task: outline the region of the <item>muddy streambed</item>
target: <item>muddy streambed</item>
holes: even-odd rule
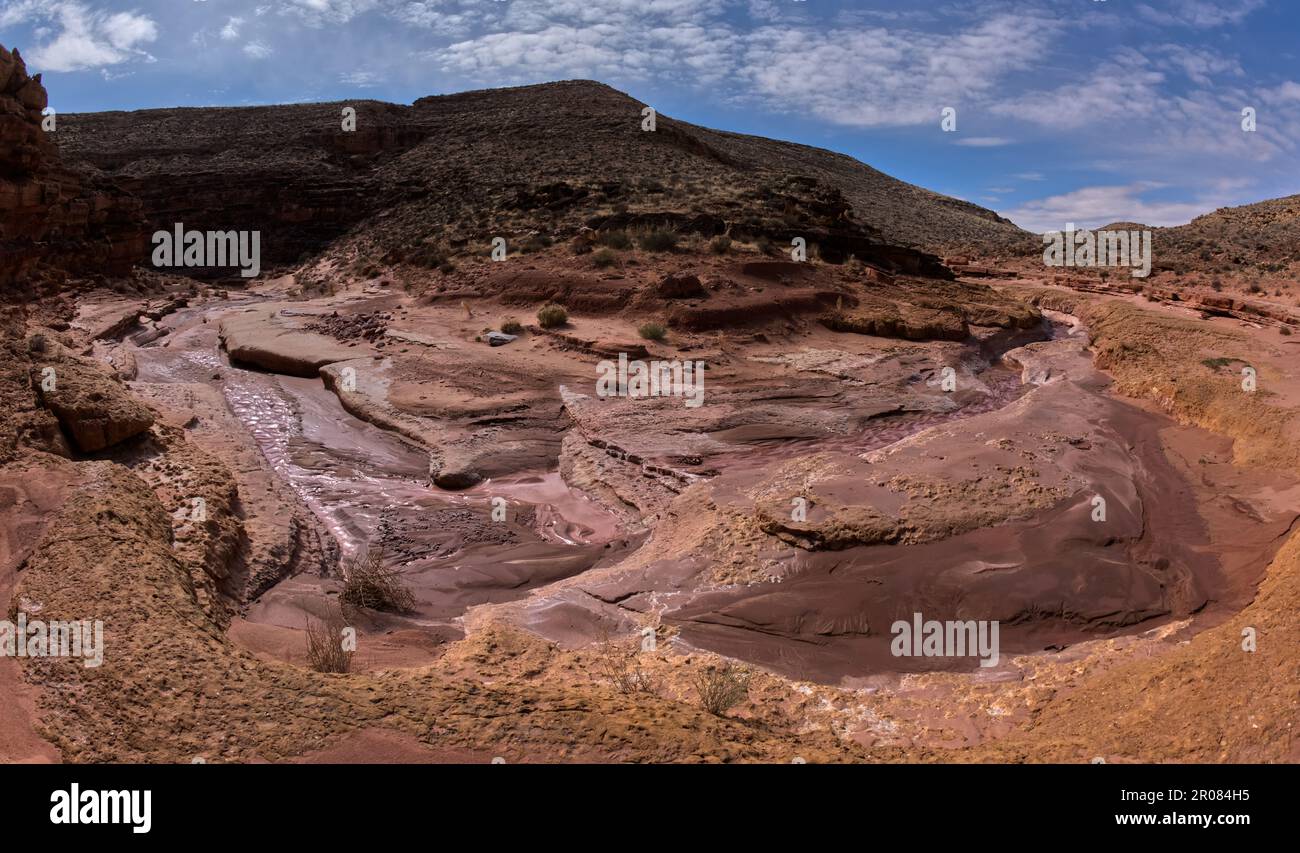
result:
[[[217,340],[218,313],[204,319],[202,309],[188,309],[169,318],[173,333],[167,347],[151,346],[136,351],[140,382],[203,382],[217,388],[275,473],[288,483],[336,544],[342,562],[375,548],[382,548],[386,563],[402,571],[418,602],[414,619],[380,621],[385,624],[450,625],[470,606],[519,598],[534,588],[581,572],[629,547],[615,520],[596,503],[567,488],[557,473],[538,472],[495,478],[464,492],[444,492],[428,482],[429,454],[400,437],[350,415],[320,380],[266,373],[231,365]],[[303,628],[309,613],[319,614],[322,598],[337,587],[338,566],[322,566],[325,579],[304,575],[284,580],[249,607],[249,620]]]
[[[685,643],[754,662],[795,677],[834,682],[883,672],[971,668],[971,660],[900,661],[890,655],[883,625],[919,610],[940,619],[978,613],[1007,621],[1001,637],[1004,655],[1059,647],[1108,632],[1131,631],[1176,614],[1163,606],[1162,583],[1188,586],[1176,595],[1187,611],[1212,617],[1245,604],[1288,523],[1289,482],[1249,476],[1222,462],[1198,469],[1189,459],[1225,456],[1225,443],[1124,403],[1114,416],[1131,436],[1146,510],[1135,545],[1122,553],[1081,523],[1077,501],[1029,519],[915,546],[880,546],[825,553],[793,551],[781,582],[712,590],[676,590],[663,597],[665,622],[678,626]],[[472,605],[507,602],[596,567],[614,565],[644,540],[628,536],[614,516],[551,472],[519,472],[452,494],[430,484],[427,453],[400,437],[348,414],[320,380],[275,375],[232,366],[220,348],[215,328],[223,307],[206,315],[199,307],[169,317],[167,346],[148,345],[136,351],[141,382],[202,382],[216,387],[275,472],[287,482],[337,544],[344,560],[376,547],[404,574],[419,603],[413,618],[378,620],[372,629],[418,628],[455,636],[460,616]],[[918,412],[877,417],[860,434],[815,440],[749,440],[743,452],[717,454],[708,460],[721,479],[754,477],[766,464],[795,455],[824,451],[861,453],[893,444],[929,427],[1002,410],[1026,394],[1017,371],[994,364],[978,374],[987,392],[948,412]],[[326,565],[323,577],[306,574],[284,580],[249,607],[249,621],[300,629],[337,588],[337,568]],[[1136,561],[1154,569],[1136,574],[1123,568]],[[1066,338],[1070,328],[1056,322],[1052,338]],[[1235,541],[1225,556],[1214,543]],[[1257,518],[1240,512],[1243,499]]]

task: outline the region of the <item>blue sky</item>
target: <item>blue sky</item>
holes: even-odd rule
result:
[[[32,71],[44,72],[53,107],[62,112],[368,98],[406,103],[424,95],[581,77],[603,80],[672,116],[708,126],[796,141],[842,151],[896,177],[988,206],[1035,231],[1129,219],[1156,225],[1179,224],[1212,209],[1300,192],[1300,11],[1295,0],[971,0],[940,2],[801,0],[0,0],[0,44],[20,47]],[[1242,131],[1242,109],[1255,109],[1256,132]],[[956,131],[941,129],[944,107],[956,109]]]

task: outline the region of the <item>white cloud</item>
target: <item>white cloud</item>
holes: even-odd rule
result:
[[[476,26],[491,23],[497,10],[490,8],[485,9],[473,0],[467,2],[453,2],[449,0],[421,0],[417,2],[402,2],[387,10],[389,15],[402,24],[423,29],[437,35],[459,38],[469,35]]]
[[[340,74],[339,77],[340,82],[361,88],[369,88],[378,85],[380,81],[379,75],[371,71],[356,71]]]
[[[1162,104],[1161,84],[1166,80],[1165,74],[1150,67],[1150,62],[1136,51],[1122,50],[1100,65],[1083,80],[1076,80],[1055,89],[1023,93],[991,106],[992,113],[1060,130],[1068,130],[1121,118],[1139,120],[1156,112]]]
[[[1147,48],[1145,52],[1150,56],[1154,56],[1156,65],[1166,69],[1179,71],[1193,82],[1205,86],[1211,85],[1212,79],[1217,76],[1228,75],[1239,77],[1245,76],[1245,72],[1238,60],[1223,56],[1211,50],[1191,48],[1178,44],[1165,44]]]
[[[763,27],[746,39],[743,74],[769,104],[807,112],[832,123],[860,127],[932,124],[937,128],[944,107],[962,108],[987,98],[1010,72],[1026,69],[1046,55],[1049,42],[1061,26],[1054,20],[1026,15],[998,15],[953,35],[885,28],[824,30],[808,28]]]
[[[233,16],[228,18],[227,22],[220,32],[220,37],[224,40],[228,41],[237,39],[240,34],[240,30],[245,21],[242,17]]]
[[[0,28],[15,26],[36,19],[48,16],[51,5],[47,0],[13,0],[0,7]]]
[[[378,0],[283,0],[281,11],[300,19],[309,26],[320,27],[326,24],[340,24],[349,22],[355,17],[376,8],[379,4]]]
[[[272,55],[273,51],[269,46],[259,41],[253,41],[244,45],[242,50],[245,55],[253,59],[264,59]]]
[[[1201,29],[1215,28],[1231,24],[1238,24],[1253,12],[1265,6],[1268,0],[1172,0],[1159,7],[1140,3],[1137,8],[1139,15],[1149,22],[1164,26],[1178,25]]]
[[[1084,228],[1096,228],[1115,222],[1135,222],[1152,226],[1167,226],[1184,224],[1209,210],[1236,202],[1228,193],[1241,186],[1239,182],[1231,182],[1214,187],[1212,192],[1190,201],[1167,201],[1148,199],[1142,196],[1163,187],[1150,181],[1123,185],[1086,187],[1067,193],[1028,202],[1003,214],[1023,228],[1038,233],[1064,229],[1069,222]]]
[[[679,76],[696,82],[718,78],[729,70],[726,47],[734,38],[728,29],[709,29],[692,23],[642,28],[626,28],[612,22],[581,26],[553,25],[536,32],[494,33],[453,44],[432,54],[444,70],[501,81],[520,77],[577,77],[642,78]]]
[[[58,26],[52,40],[38,44],[29,54],[29,61],[33,67],[42,71],[63,72],[115,65],[133,58],[149,58],[140,46],[156,41],[158,34],[157,24],[150,17],[132,12],[107,13],[93,10],[78,2],[23,3],[6,10],[16,24],[20,20],[53,20]]]

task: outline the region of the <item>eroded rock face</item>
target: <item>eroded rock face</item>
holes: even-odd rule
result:
[[[269,107],[91,113],[63,116],[57,141],[66,159],[110,176],[141,202],[150,231],[172,229],[178,222],[194,230],[245,230],[261,232],[260,247],[263,263],[293,263],[306,253],[315,252],[394,199],[378,185],[375,163],[402,153],[427,135],[427,129],[410,124],[410,107],[361,101],[348,104],[309,104]],[[356,130],[343,131],[342,108],[356,109]],[[221,275],[229,271],[212,268],[205,271],[191,269],[189,274]]]
[[[48,99],[39,75],[29,76],[19,52],[0,48],[0,288],[24,281],[40,265],[68,272],[125,275],[144,252],[145,238],[139,203],[109,183],[94,180],[64,165],[56,147],[41,125]]]
[[[57,418],[78,449],[83,452],[95,452],[117,444],[149,429],[154,421],[153,412],[133,396],[119,383],[95,369],[71,360],[65,360],[53,365],[34,365],[31,371],[32,383],[40,400]]]

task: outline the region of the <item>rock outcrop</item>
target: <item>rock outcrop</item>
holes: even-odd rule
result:
[[[40,75],[29,76],[18,50],[9,51],[0,46],[0,288],[7,288],[28,278],[37,266],[72,273],[126,274],[134,263],[143,258],[146,243],[139,203],[107,181],[91,179],[65,165],[42,124],[48,100]]]
[[[295,317],[276,306],[253,309],[224,319],[219,326],[221,339],[233,362],[255,366],[264,370],[296,376],[315,377],[322,366],[367,355],[371,350],[348,346],[329,336],[305,330],[307,318]]]
[[[100,451],[141,433],[150,428],[154,421],[153,413],[118,382],[96,369],[69,359],[53,365],[33,365],[31,372],[32,384],[42,404],[54,414],[65,431],[79,450],[88,453]]]

